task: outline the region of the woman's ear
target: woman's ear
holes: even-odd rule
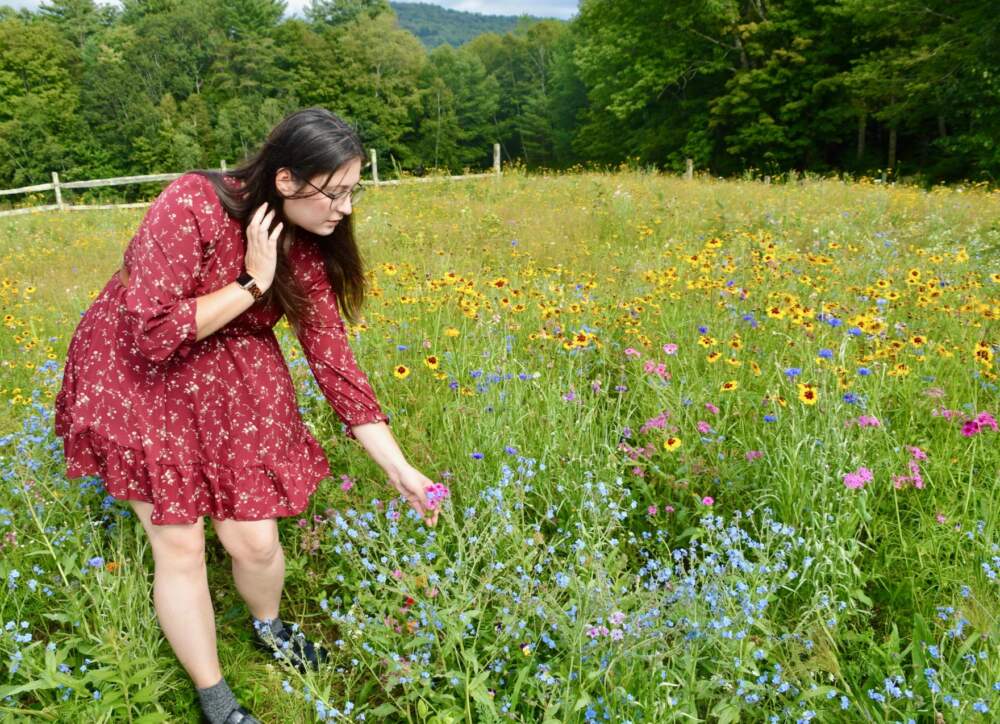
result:
[[[284,167],[280,167],[275,174],[275,187],[279,195],[286,198],[293,195],[297,190],[290,171]]]

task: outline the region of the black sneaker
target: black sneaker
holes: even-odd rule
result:
[[[242,706],[237,706],[226,718],[222,724],[262,724],[259,720],[255,718]],[[210,722],[207,716],[202,712],[201,722]]]
[[[266,628],[263,633],[255,628],[255,645],[262,650],[270,654],[276,659],[286,659],[301,673],[305,673],[307,669],[318,671],[321,663],[326,662],[329,658],[329,651],[320,644],[315,644],[307,639],[295,624],[294,629],[286,623],[279,634],[275,634]]]

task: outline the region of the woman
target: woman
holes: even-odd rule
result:
[[[63,438],[68,476],[100,475],[112,497],[129,501],[151,541],[155,565],[153,595],[158,620],[174,652],[191,677],[209,722],[257,722],[237,701],[221,673],[216,649],[214,616],[205,569],[203,516],[208,515],[231,559],[235,585],[252,613],[257,644],[303,670],[317,667],[328,653],[277,617],[285,569],[276,518],[301,514],[320,480],[332,474],[325,454],[299,415],[294,386],[272,328],[284,313],[293,327],[318,384],[347,431],[385,471],[392,484],[431,526],[438,519],[425,494],[432,481],[408,464],[395,441],[366,376],[355,363],[337,305],[352,322],[364,297],[364,275],[350,220],[365,153],[355,132],[336,115],[315,107],[291,114],[275,127],[258,153],[230,173],[199,171],[185,174],[167,186],[150,208],[124,253],[124,263],[80,320],[69,346],[62,387],[56,398],[55,432]]]

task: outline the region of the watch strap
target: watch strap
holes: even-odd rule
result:
[[[253,296],[255,301],[259,299],[264,295],[257,284],[255,279],[248,273],[245,270],[236,280],[240,286],[250,292]]]

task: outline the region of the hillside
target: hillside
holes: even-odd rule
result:
[[[397,15],[400,26],[417,36],[428,50],[446,43],[456,47],[479,35],[491,32],[502,34],[512,31],[517,25],[520,18],[529,16],[503,15],[487,15],[449,9],[426,3],[390,2],[391,7]]]

